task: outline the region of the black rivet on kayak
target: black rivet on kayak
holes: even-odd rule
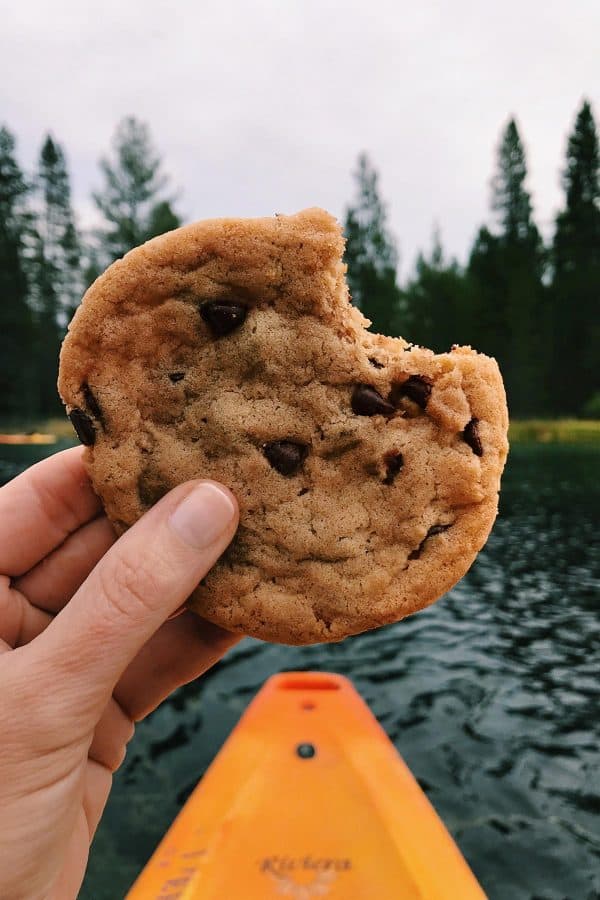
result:
[[[316,755],[316,750],[313,744],[307,743],[300,743],[296,748],[296,752],[299,757],[303,759],[310,759]]]

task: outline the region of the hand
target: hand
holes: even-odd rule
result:
[[[5,900],[69,900],[76,897],[84,877],[90,844],[108,797],[114,772],[122,762],[136,722],[143,718],[177,687],[197,677],[217,661],[239,638],[187,612],[168,621],[223,552],[237,528],[237,504],[228,490],[212,482],[190,482],[175,488],[117,541],[83,470],[81,448],[62,452],[33,467],[0,490],[0,896]]]

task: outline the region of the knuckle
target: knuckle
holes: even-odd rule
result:
[[[127,749],[125,744],[122,744],[115,748],[107,760],[105,764],[109,771],[113,774],[120,768],[124,761],[126,756],[126,751]]]
[[[102,566],[98,570],[100,589],[103,600],[110,615],[135,621],[146,616],[155,606],[157,597],[160,593],[159,579],[156,574],[145,561],[134,562],[127,555],[117,552],[112,559],[110,565]]]
[[[24,598],[11,584],[11,579],[7,576],[0,576],[0,639],[13,648],[16,644],[22,629],[24,614]]]
[[[127,731],[116,744],[111,755],[108,766],[113,774],[122,766],[127,754],[127,747],[134,734],[135,729],[132,722]]]
[[[124,711],[118,702],[113,697],[107,707],[99,724],[96,729],[89,752],[90,758],[102,765],[112,773],[116,772],[122,764],[126,756],[127,746],[135,733],[135,726],[132,720]]]
[[[65,536],[77,528],[80,523],[75,499],[77,492],[58,491],[56,487],[45,479],[41,474],[31,469],[31,482],[32,488],[36,495],[40,506],[44,513],[48,527],[60,535]]]

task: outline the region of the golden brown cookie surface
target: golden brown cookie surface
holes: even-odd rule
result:
[[[239,499],[241,524],[232,546],[193,595],[193,607],[206,618],[229,629],[284,643],[330,641],[396,620],[433,602],[465,573],[487,537],[496,515],[499,482],[506,456],[507,409],[503,386],[496,362],[465,347],[441,355],[366,331],[364,318],[348,302],[339,225],[327,213],[315,208],[296,215],[252,220],[222,219],[196,223],[152,240],[113,265],[90,288],[70,327],[61,356],[59,388],[81,440],[88,445],[87,464],[91,479],[117,529],[124,530],[171,487],[190,478],[209,477],[227,484]]]

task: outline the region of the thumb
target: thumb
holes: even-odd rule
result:
[[[33,644],[38,664],[42,662],[53,683],[53,694],[64,696],[64,689],[74,694],[69,707],[79,716],[88,709],[99,711],[104,707],[124,670],[168,616],[183,603],[230,543],[238,523],[237,503],[230,491],[212,481],[197,481],[178,486],[151,509],[112,546],[66,606]]]

